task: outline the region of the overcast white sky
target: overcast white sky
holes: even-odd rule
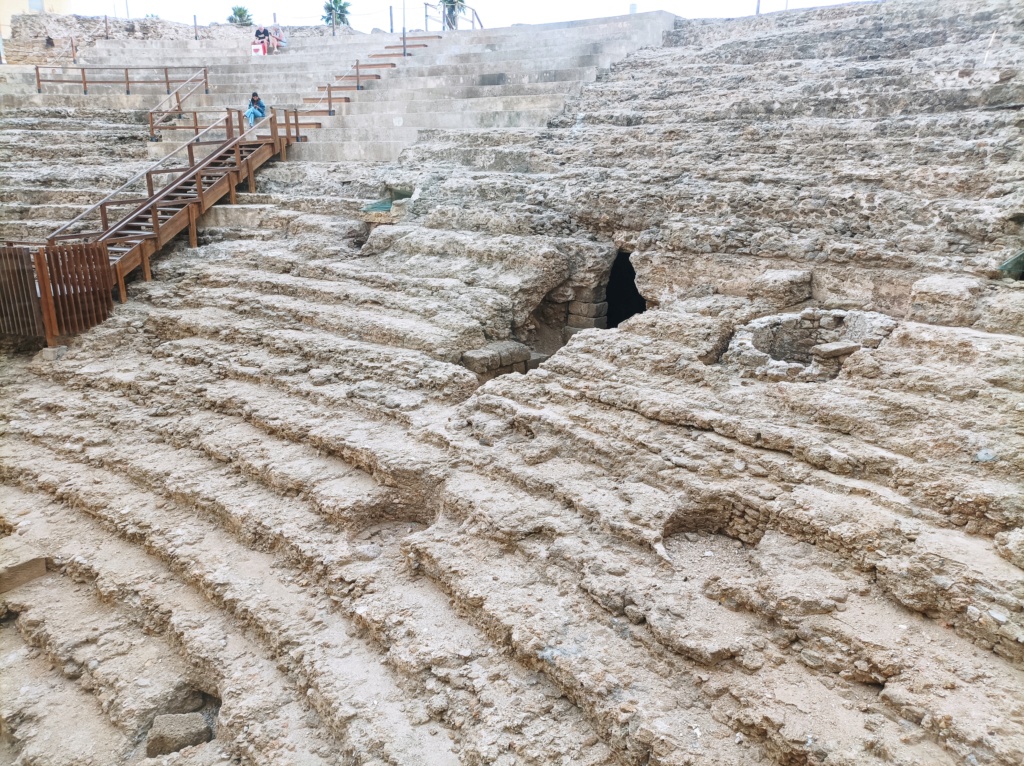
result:
[[[225,21],[233,5],[240,4],[248,8],[258,22],[270,23],[275,12],[280,23],[297,25],[318,23],[325,0],[70,0],[71,13],[125,17],[127,11],[133,19],[153,13],[164,19],[191,23],[194,13],[200,24]],[[486,27],[508,26],[517,23],[541,23],[627,14],[630,7],[630,0],[470,0],[469,5],[476,8]],[[733,17],[753,14],[758,0],[637,0],[638,11],[666,10],[684,17]],[[351,0],[351,26],[367,33],[375,27],[388,29],[389,5],[394,7],[396,31],[401,27],[402,0]],[[761,0],[761,13],[780,11],[788,5],[790,9],[840,4],[829,0]],[[408,29],[422,29],[424,7],[422,0],[405,0]]]

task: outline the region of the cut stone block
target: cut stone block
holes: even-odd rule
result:
[[[594,303],[577,301],[573,301],[568,304],[570,313],[580,316],[593,317],[599,317],[606,316],[608,312],[608,306],[607,302]]]
[[[46,574],[45,557],[36,549],[12,536],[0,538],[0,593],[4,593]]]
[[[531,354],[531,356],[527,363],[527,366],[529,370],[537,369],[541,363],[547,360],[550,355],[535,352]]]
[[[462,362],[465,367],[471,371],[477,373],[483,373],[501,366],[500,355],[496,350],[485,347],[464,352],[462,356]]]
[[[576,288],[575,293],[575,300],[581,302],[603,302],[606,298],[606,286],[597,286],[599,287],[580,288]]]
[[[67,346],[59,346],[57,347],[50,347],[42,349],[41,354],[41,358],[45,361],[56,361],[62,358],[66,353],[68,349]]]
[[[568,316],[568,320],[567,324],[571,327],[582,328],[592,328],[607,329],[607,316],[595,317],[590,317],[582,316],[570,313]]]
[[[507,367],[520,362],[525,362],[529,360],[531,353],[530,347],[515,341],[497,341],[480,348],[464,352],[462,356],[462,364],[475,373],[482,374],[503,367]]]
[[[189,713],[187,714],[172,714],[156,716],[148,736],[146,751],[149,758],[176,752],[186,747],[202,744],[213,739],[209,724],[201,713]]]
[[[861,344],[843,341],[814,345],[809,351],[815,356],[826,359],[849,355],[861,348]]]
[[[521,362],[525,362],[530,358],[531,352],[529,347],[515,341],[499,341],[489,344],[486,348],[490,348],[496,350],[500,355],[502,366],[506,366]]]

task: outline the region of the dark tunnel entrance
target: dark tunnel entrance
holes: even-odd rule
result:
[[[636,286],[636,272],[630,261],[628,252],[620,250],[617,255],[612,267],[607,289],[608,317],[607,324],[609,328],[617,327],[620,323],[633,316],[646,310],[646,302]]]

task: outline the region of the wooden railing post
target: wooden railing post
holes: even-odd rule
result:
[[[360,61],[357,59],[355,63],[355,67],[357,80],[357,91],[361,90],[360,64]]]
[[[300,134],[299,113],[298,109],[294,110],[295,120],[295,141],[299,143],[301,139]]]
[[[209,95],[208,68],[204,67],[203,70],[204,86],[206,95]]]
[[[165,82],[166,88],[166,94],[170,96],[171,90],[171,85],[169,77],[169,67],[164,67]]]
[[[42,89],[41,86],[42,84],[39,65],[35,66],[36,81],[37,89],[37,93],[42,93]]]
[[[49,271],[47,267],[45,249],[41,247],[34,253],[34,259],[45,333],[47,346],[55,346],[55,341],[59,334],[52,292],[52,286]]]
[[[245,132],[245,120],[243,111],[240,108],[237,112],[238,119],[239,139],[243,136]]]
[[[148,114],[149,132],[151,141],[155,141],[156,136],[155,131],[155,127],[154,116],[151,110]]]
[[[205,210],[202,177],[201,171],[195,174],[197,196],[201,212]]]
[[[279,133],[277,119],[277,111],[276,107],[271,110],[270,124],[271,136],[274,148],[276,153],[281,151],[281,147],[279,137]]]
[[[229,106],[227,109],[227,115],[225,119],[226,138],[231,140],[234,136],[234,132],[233,123],[232,110]]]
[[[198,137],[200,131],[199,124],[198,112],[193,110],[193,124],[194,136]]]
[[[103,230],[106,231],[109,226],[107,210],[107,206],[105,203],[100,205],[101,225]]]
[[[194,144],[190,141],[187,146],[186,152],[187,152],[189,167],[195,165]]]
[[[85,67],[80,68],[81,79],[83,90],[83,95],[88,95],[87,77]]]
[[[335,115],[335,112],[333,108],[332,84],[328,83],[327,87],[328,107],[328,115],[331,116]]]
[[[194,249],[198,246],[197,241],[197,214],[196,205],[190,202],[187,206],[187,210],[189,226],[188,234],[189,238],[189,246]]]
[[[159,215],[159,208],[158,204],[153,204],[151,208],[151,212],[152,222],[154,233],[159,238],[159,230],[160,226]],[[159,242],[159,239],[156,241]]]
[[[148,196],[153,196],[154,190],[153,176],[152,172],[147,172],[146,176],[146,180]]]
[[[129,69],[127,66],[124,71],[125,81],[125,91],[126,95],[131,95],[130,86],[131,85],[130,78],[130,74]]]

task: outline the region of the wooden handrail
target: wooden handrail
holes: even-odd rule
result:
[[[168,80],[168,95],[149,111],[150,140],[157,140],[156,132],[157,114],[181,113],[183,103],[199,89],[201,84],[204,88],[204,93],[208,95],[209,91],[208,68],[204,68],[197,70],[185,81],[176,87],[173,91],[169,89],[170,80]],[[177,109],[171,111],[163,108],[167,103],[173,101]],[[186,93],[182,93],[188,85],[192,86]]]
[[[207,94],[209,93],[207,68],[195,71],[193,67],[183,66],[121,67],[76,67],[35,65],[37,93],[43,93],[43,83],[66,84],[78,84],[82,86],[84,95],[88,95],[89,85],[118,85],[124,87],[126,95],[131,95],[131,86],[143,84],[163,84],[168,95],[172,94],[171,85],[179,83],[183,85],[194,82],[197,75],[202,72]],[[78,76],[74,79],[66,79],[62,77],[43,77],[43,70],[56,70],[61,75],[68,74],[68,70],[78,70]],[[123,73],[123,78],[114,79],[97,79],[88,77],[90,72],[113,72]],[[192,70],[194,74],[185,79],[171,78],[171,70]],[[132,76],[132,72],[152,72],[163,73],[158,79],[149,79]]]
[[[275,157],[285,159],[288,146],[301,139],[300,110],[271,108],[270,114],[247,129],[242,111],[228,109],[215,124],[203,129],[200,138],[222,128],[224,141],[189,141],[51,234],[45,243],[9,242],[6,254],[0,249],[8,264],[0,272],[0,326],[41,337],[53,344],[57,338],[87,330],[104,320],[112,307],[112,287],[116,285],[122,302],[127,299],[125,277],[140,267],[146,280],[151,279],[150,257],[187,228],[190,247],[197,247],[198,218],[225,196],[236,203],[236,187],[244,181],[252,193],[256,191],[256,169]],[[167,161],[199,143],[217,145],[207,156],[182,166]],[[148,196],[117,197],[145,177]],[[172,180],[159,187],[153,186],[153,175],[170,175]],[[126,210],[112,226],[107,218],[110,210]],[[95,221],[81,224],[98,209],[101,227],[96,230]],[[69,231],[76,224],[89,227],[88,231]],[[32,268],[45,279],[37,283],[32,276]],[[35,259],[30,267],[24,259]]]
[[[184,173],[165,186],[145,203],[141,205],[108,229],[108,234],[101,237],[99,241],[107,241],[110,234],[114,234],[139,215],[145,212],[147,205],[158,205],[173,191],[188,181],[194,178],[197,184],[197,193],[201,202],[203,198],[202,185],[202,175],[209,165],[221,158],[222,154],[234,149],[234,145],[240,145],[246,142],[246,137],[250,133],[262,128],[268,120],[274,120],[273,115],[264,118],[247,131],[232,139],[227,139],[220,145],[220,149],[211,153],[192,167],[186,169]],[[240,121],[244,121],[243,115],[239,109],[238,114]],[[230,112],[225,119],[231,120]],[[248,141],[258,141],[258,138],[253,138]]]
[[[100,205],[109,201],[124,190],[145,177],[156,169],[191,145],[191,143],[182,145],[167,155],[151,167],[138,173],[120,187],[61,227],[48,236],[49,240],[65,231],[70,227],[98,209]],[[217,128],[223,120],[210,126],[198,135],[203,135]]]

